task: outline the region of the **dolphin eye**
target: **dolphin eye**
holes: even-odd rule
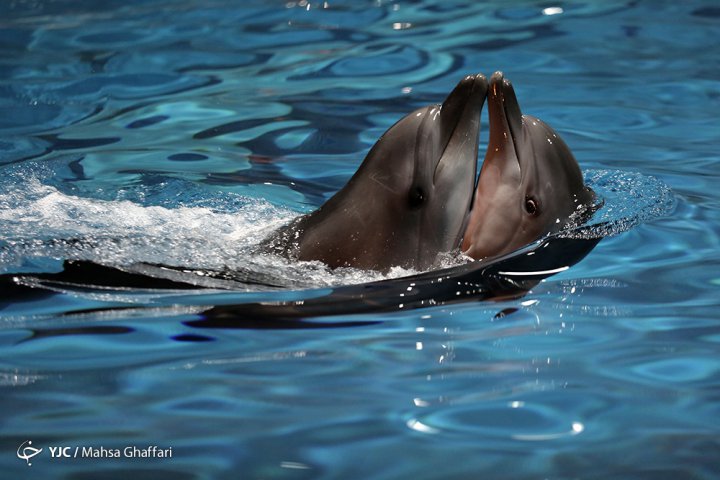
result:
[[[410,190],[408,199],[409,203],[412,208],[417,208],[421,206],[425,201],[426,197],[424,190],[420,187],[415,187]]]
[[[538,202],[534,198],[530,197],[526,197],[524,206],[525,210],[529,215],[534,216],[538,216],[540,212]]]

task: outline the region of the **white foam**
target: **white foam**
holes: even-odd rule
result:
[[[26,165],[20,165],[0,181],[0,272],[16,271],[43,259],[80,259],[108,265],[124,266],[139,263],[149,263],[199,270],[242,272],[252,281],[254,274],[273,284],[289,288],[308,288],[360,283],[386,278],[411,275],[417,272],[395,267],[387,275],[350,268],[331,270],[320,262],[296,262],[272,255],[258,253],[257,244],[270,233],[296,217],[299,213],[277,207],[262,199],[235,197],[223,194],[209,202],[196,192],[188,195],[189,200],[179,202],[175,197],[153,206],[127,200],[127,192],[118,191],[116,200],[100,199],[66,193],[51,185],[55,173],[49,168],[28,169]],[[590,223],[564,233],[574,237],[611,235],[625,231],[639,223],[666,214],[674,204],[674,198],[663,182],[639,174],[598,170],[587,174],[587,181],[606,202]],[[450,267],[467,261],[458,253],[442,256],[442,267]],[[186,185],[173,185],[178,190],[193,188],[191,182]],[[136,192],[135,197],[146,199],[152,196]]]
[[[617,235],[627,231],[640,224],[669,215],[675,207],[676,199],[669,186],[657,178],[634,172],[598,169],[585,171],[585,181],[595,192],[603,204],[587,223],[569,229],[560,233],[562,237],[577,238],[598,238]]]
[[[87,260],[102,264],[122,266],[137,263],[148,263],[202,270],[256,272],[266,278],[272,278],[284,286],[297,288],[359,283],[385,278],[379,274],[350,268],[331,270],[319,262],[295,262],[276,256],[257,253],[257,244],[270,233],[294,218],[299,213],[276,207],[261,199],[247,198],[240,202],[234,201],[235,209],[200,206],[179,206],[145,205],[127,200],[105,200],[72,195],[46,184],[37,175],[10,182],[6,181],[0,197],[0,272],[14,271],[32,259],[46,258]],[[404,271],[391,276],[408,273]]]

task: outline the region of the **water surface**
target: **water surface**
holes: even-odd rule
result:
[[[720,9],[712,2],[441,2],[218,2],[125,0],[104,2],[5,2],[0,8],[0,266],[4,273],[57,271],[67,256],[115,262],[145,261],[206,268],[247,266],[246,247],[293,216],[316,208],[346,182],[380,134],[403,115],[424,104],[440,102],[464,74],[502,70],[513,81],[523,110],[545,120],[563,136],[590,178],[652,178],[673,189],[670,215],[648,216],[622,233],[605,239],[582,262],[542,283],[522,298],[364,315],[337,315],[336,321],[372,323],[364,326],[317,329],[204,329],[189,326],[206,306],[247,299],[248,292],[57,289],[0,293],[1,464],[12,478],[444,478],[633,478],[715,479],[719,473],[720,301],[720,210],[717,114],[720,96],[720,54],[715,47]],[[126,446],[174,448],[171,459],[51,459],[53,446],[122,448]],[[303,271],[284,263],[274,267],[316,286],[374,280],[365,272],[345,272],[335,278],[320,266]],[[28,464],[15,453],[27,439],[43,451]],[[628,206],[648,197],[629,195]],[[292,294],[281,290],[264,299]]]

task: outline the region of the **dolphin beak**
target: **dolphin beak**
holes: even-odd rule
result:
[[[485,162],[495,159],[500,160],[511,158],[518,159],[519,153],[516,147],[519,142],[519,136],[523,134],[522,123],[522,114],[511,82],[503,77],[503,73],[498,71],[493,74],[490,80],[488,96],[489,134],[489,139]]]
[[[473,161],[477,163],[478,138],[480,129],[480,116],[488,90],[488,82],[484,75],[479,73],[475,75],[470,75],[461,80],[438,109],[440,125],[439,131],[440,135],[439,143],[442,153],[436,166],[434,180],[445,167],[447,162],[464,162],[468,155],[472,155]]]
[[[482,74],[465,76],[451,92],[442,104],[442,115],[447,121],[448,125],[443,125],[444,128],[454,129],[457,124],[460,123],[462,116],[467,116],[477,111],[479,118],[479,112],[487,95],[488,87],[488,83],[486,77]]]
[[[474,197],[461,247],[462,251],[476,259],[490,256],[495,252],[505,248],[505,236],[493,235],[490,229],[499,229],[503,231],[512,228],[514,211],[507,208],[505,200],[518,194],[518,189],[522,184],[523,172],[518,150],[522,144],[524,132],[522,114],[511,83],[503,77],[502,72],[495,72],[490,79],[488,91],[489,138],[486,152],[474,192]]]

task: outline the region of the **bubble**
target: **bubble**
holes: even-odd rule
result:
[[[625,232],[638,225],[669,215],[675,207],[676,199],[669,186],[657,178],[634,172],[611,170],[588,170],[585,175],[586,184],[593,189],[597,197],[596,210],[586,223],[571,225],[558,235],[567,238],[599,238],[616,235]]]

